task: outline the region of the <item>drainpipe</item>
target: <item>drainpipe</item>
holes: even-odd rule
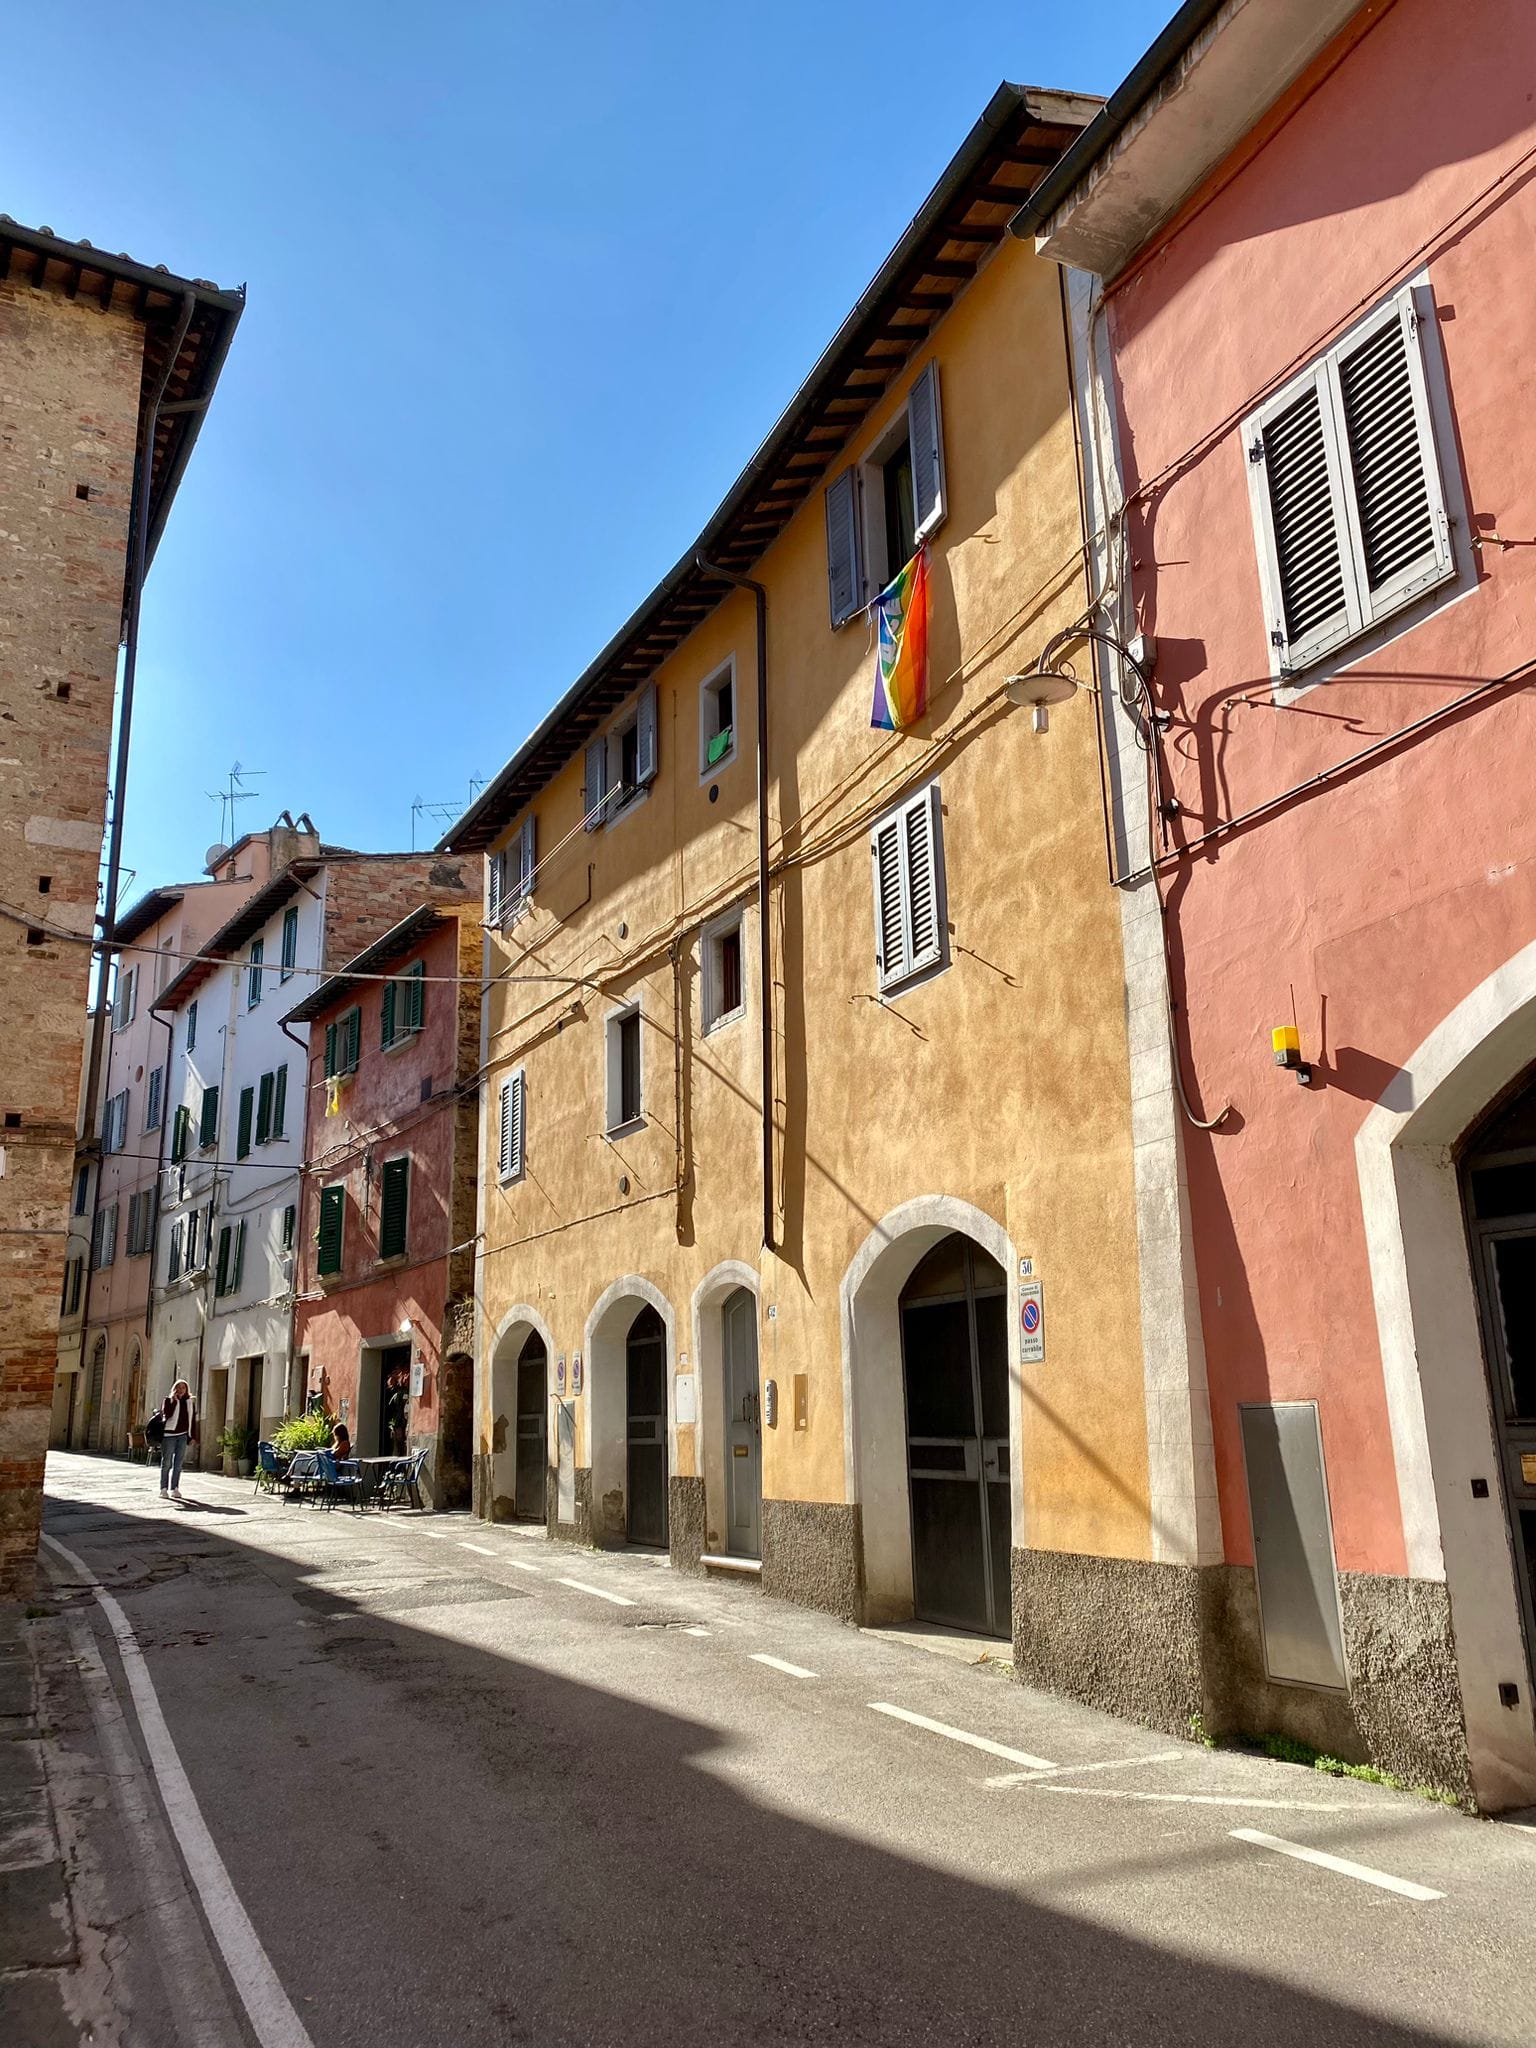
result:
[[[174,1018],[160,1013],[158,1004],[152,1003],[147,1007],[151,1021],[161,1023],[167,1031],[166,1053],[152,1210],[151,1259],[145,1314],[145,1344],[148,1351],[153,1327],[155,1300],[155,1266],[158,1254],[158,1229],[161,1216],[161,1194],[165,1161],[166,1132],[170,1119],[168,1112],[174,1047]]]
[[[130,563],[127,588],[123,679],[116,755],[112,786],[112,808],[101,929],[104,938],[112,932],[116,919],[142,593],[146,570],[154,437],[165,392],[196,308],[196,293],[186,292],[161,374],[145,410],[133,497]],[[94,1123],[106,1013],[105,976],[101,974],[89,1052],[86,1093],[87,1118]],[[104,958],[106,949],[98,940],[98,960]]]
[[[773,1097],[773,1021],[768,881],[769,875],[767,650],[766,645],[767,597],[764,585],[713,563],[700,552],[694,559],[700,572],[754,593],[756,612],[757,724],[756,767],[762,1110],[762,1240],[764,1249],[775,1251]]]
[[[294,1241],[291,1251],[293,1271],[290,1277],[290,1305],[283,1387],[283,1405],[285,1416],[293,1405],[295,1413],[303,1411],[293,1403],[294,1387],[294,1370],[297,1352],[297,1271],[306,1179],[308,1172],[308,1116],[309,1112],[308,1043],[298,1039],[284,1018],[279,1018],[279,1029],[301,1050],[303,1085],[301,1092],[303,1116],[300,1138],[302,1156],[296,1173],[297,1193]]]

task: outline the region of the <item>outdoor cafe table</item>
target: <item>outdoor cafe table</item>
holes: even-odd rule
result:
[[[408,1456],[392,1455],[382,1455],[356,1459],[362,1482],[361,1497],[364,1505],[373,1498],[390,1468],[406,1466],[409,1462]]]

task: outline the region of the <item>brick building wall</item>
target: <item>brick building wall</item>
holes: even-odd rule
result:
[[[96,903],[143,354],[143,328],[128,314],[18,282],[0,284],[0,754],[0,965],[0,1001],[8,1023],[0,1102],[0,1303],[0,1591],[24,1592],[33,1580],[43,1464],[51,1410],[62,1263],[67,1233],[90,964],[89,947],[49,931],[90,936]]]

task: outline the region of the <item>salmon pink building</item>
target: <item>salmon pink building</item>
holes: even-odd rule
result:
[[[305,1164],[299,1235],[296,1341],[307,1396],[347,1422],[356,1452],[363,1458],[422,1451],[421,1495],[437,1507],[468,1505],[471,1485],[472,1295],[475,1240],[481,941],[478,907],[425,902],[317,987],[283,1021],[309,1025]]]
[[[1186,1450],[1191,1506],[1158,1555],[1190,1590],[1205,1714],[1251,1734],[1277,1730],[1497,1809],[1536,1800],[1532,1691],[1536,1517],[1536,459],[1529,315],[1536,283],[1536,14],[1521,0],[1491,0],[1472,18],[1452,0],[1199,0],[1185,8],[1012,224],[1067,269],[1098,595],[1097,631],[1142,1144],[1177,1147],[1184,1190],[1176,1211],[1142,1214],[1149,1380],[1170,1357],[1210,1413]],[[1090,674],[1080,646],[1041,650],[1043,665]]]

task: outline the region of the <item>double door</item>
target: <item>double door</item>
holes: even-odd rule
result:
[[[943,1240],[918,1266],[902,1295],[901,1312],[915,1612],[918,1618],[973,1632],[1003,1636],[1011,1635],[1011,1493],[1007,1349],[1007,1285],[1004,1271],[981,1248],[958,1236]]]

